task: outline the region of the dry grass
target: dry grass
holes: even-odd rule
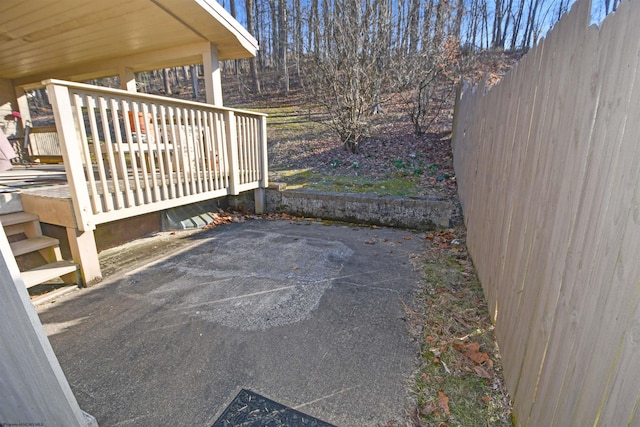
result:
[[[481,287],[465,246],[465,231],[463,227],[453,230],[439,231],[429,235],[424,254],[418,261],[418,267],[423,275],[424,285],[418,297],[417,310],[407,309],[413,333],[420,345],[420,365],[414,379],[416,406],[410,417],[411,425],[419,426],[511,426],[511,405],[501,374],[501,360],[490,317]]]

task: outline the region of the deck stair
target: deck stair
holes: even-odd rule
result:
[[[35,286],[60,277],[66,283],[81,284],[78,265],[70,261],[63,260],[58,239],[42,235],[41,226],[37,215],[25,212],[16,212],[8,214],[0,215],[0,221],[8,238],[12,236],[10,245],[14,256],[17,257],[38,251],[44,260],[44,264],[25,271],[20,272],[27,288]]]

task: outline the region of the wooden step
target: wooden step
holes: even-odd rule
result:
[[[20,274],[24,281],[27,288],[29,288],[64,275],[78,271],[78,266],[72,262],[63,260],[41,266],[28,271],[22,272]]]
[[[17,256],[33,252],[51,247],[55,247],[59,246],[59,242],[57,239],[46,236],[39,236],[35,237],[10,243],[11,248],[13,252],[14,256]]]
[[[7,236],[17,235],[22,233],[28,237],[36,237],[42,234],[38,216],[37,215],[25,212],[18,212],[0,216],[0,222],[2,225]]]
[[[23,223],[34,221],[38,221],[39,219],[37,215],[31,213],[23,212],[18,212],[9,214],[0,215],[0,222],[4,227],[13,225]]]

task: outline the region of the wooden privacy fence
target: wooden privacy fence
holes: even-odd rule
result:
[[[636,0],[624,3],[598,27],[589,26],[590,2],[580,0],[540,44],[530,51],[498,85],[487,92],[483,87],[464,89],[458,101],[454,129],[454,163],[468,231],[468,244],[494,318],[503,360],[505,378],[514,403],[517,425],[540,426],[640,426],[640,265],[640,3]]]
[[[267,186],[266,115],[198,103],[56,80],[45,81],[55,116],[57,131],[74,204],[74,211],[80,230],[94,229],[95,225],[146,213]]]

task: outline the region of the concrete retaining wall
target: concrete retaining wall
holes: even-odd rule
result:
[[[422,230],[429,230],[452,227],[461,222],[459,207],[453,201],[437,199],[419,199],[387,196],[294,190],[286,190],[282,184],[273,184],[266,192],[266,208],[268,213],[287,213],[293,215],[349,222]],[[253,195],[251,193],[228,199],[230,206],[243,206],[249,210],[253,209]]]

